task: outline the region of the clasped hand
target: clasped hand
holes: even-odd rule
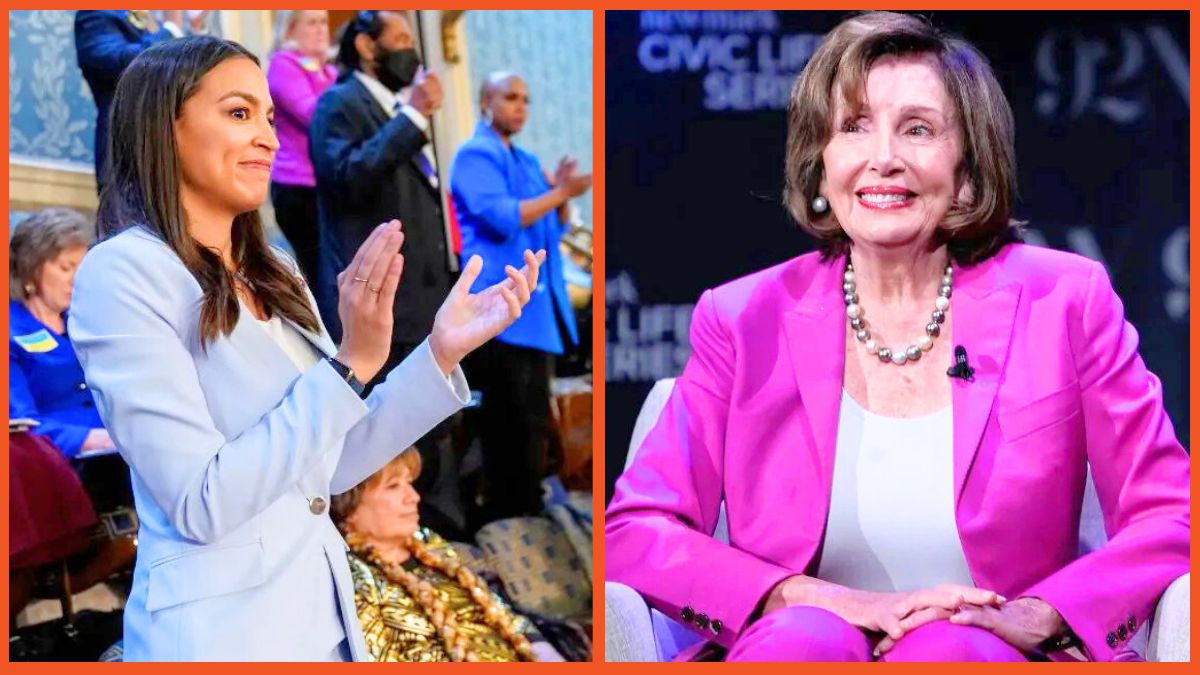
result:
[[[954,624],[976,626],[989,631],[1022,651],[1031,652],[1044,640],[1060,632],[1063,626],[1062,616],[1047,603],[1037,598],[1025,597],[1010,601],[993,591],[966,586],[948,584],[913,592],[881,593],[856,590],[798,575],[785,580],[773,589],[764,606],[764,613],[790,605],[806,605],[820,607],[833,612],[851,624],[864,630],[884,634],[876,649],[881,654],[887,653],[905,634],[925,624],[938,620],[947,620]]]

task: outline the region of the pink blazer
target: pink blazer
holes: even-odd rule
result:
[[[978,265],[955,270],[953,334],[941,336],[967,348],[975,381],[953,380],[954,472],[957,526],[974,583],[1009,597],[1036,596],[1052,604],[1081,638],[1090,659],[1104,661],[1134,657],[1125,644],[1150,616],[1167,585],[1189,570],[1189,457],[1180,445],[1162,405],[1160,383],[1137,354],[1138,339],[1102,266],[1077,255],[1017,244]],[[637,589],[654,608],[684,621],[724,648],[733,644],[773,585],[795,573],[814,573],[829,508],[844,360],[843,259],[825,265],[811,253],[703,293],[697,304],[691,326],[692,355],[655,427],[616,486],[606,520],[606,577]],[[1077,555],[1082,495],[1090,462],[1110,541],[1098,551]],[[730,544],[712,539],[722,499],[726,504]]]

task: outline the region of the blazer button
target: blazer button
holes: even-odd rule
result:
[[[1126,626],[1122,624],[1118,626],[1117,633],[1118,638],[1123,641],[1127,638],[1128,632]]]
[[[1106,637],[1106,641],[1107,645],[1111,648],[1115,648],[1117,645],[1117,638],[1115,633],[1110,632]]]
[[[81,392],[87,389],[87,387],[86,382],[83,382],[79,383],[78,388]]]
[[[315,515],[321,515],[326,511],[327,503],[325,499],[321,497],[316,497],[309,500],[310,511]]]
[[[1131,615],[1127,619],[1126,625],[1129,630],[1131,634],[1135,632],[1137,627],[1137,623],[1135,617]]]
[[[685,606],[680,613],[681,619],[685,622],[691,622],[694,617],[694,610],[689,606]]]
[[[710,624],[710,629],[714,635],[720,634],[723,628],[723,622],[719,619],[713,619]]]
[[[695,622],[696,626],[703,630],[709,628],[709,618],[705,613],[701,613],[696,616]]]

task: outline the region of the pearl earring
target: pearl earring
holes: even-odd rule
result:
[[[818,214],[823,214],[827,212],[829,208],[829,204],[826,198],[819,195],[812,200],[811,205],[813,211]]]

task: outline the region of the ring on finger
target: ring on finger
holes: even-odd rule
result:
[[[356,276],[353,279],[354,282],[368,283],[368,279],[363,278]]]
[[[375,287],[368,285],[368,290],[372,293],[377,294],[381,292],[381,288]]]

